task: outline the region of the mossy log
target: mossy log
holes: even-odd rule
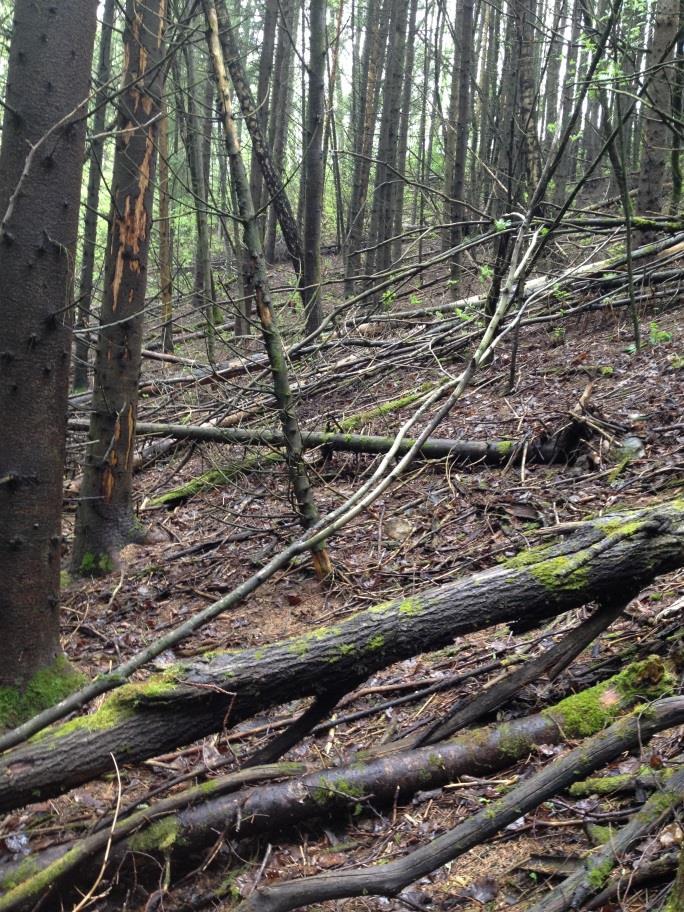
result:
[[[608,842],[591,852],[580,869],[571,875],[530,909],[530,912],[563,912],[567,909],[583,908],[588,898],[603,889],[617,863],[620,855],[633,847],[659,824],[665,822],[684,801],[684,769],[673,774],[631,819],[628,824],[613,834]]]
[[[264,646],[217,653],[172,666],[146,682],[125,685],[106,698],[98,711],[43,731],[30,742],[0,756],[0,811],[62,793],[111,769],[111,752],[120,763],[139,761],[213,733],[271,707],[344,687],[401,660],[454,643],[462,634],[523,619],[530,626],[592,601],[614,600],[617,590],[626,600],[663,573],[684,565],[684,500],[674,500],[655,507],[594,519],[559,543],[525,551],[491,569],[472,574],[410,598],[399,599],[358,612],[335,624]]]
[[[379,865],[351,868],[318,876],[258,888],[237,908],[237,912],[283,912],[333,899],[376,895],[396,897],[405,887],[458,857],[537,807],[573,782],[599,768],[625,751],[641,745],[657,731],[680,724],[684,719],[684,698],[667,698],[652,704],[645,714],[634,713],[620,720],[528,778],[503,797],[492,802],[482,810],[428,843],[404,856]],[[545,912],[549,912],[549,906],[544,902],[538,907]]]
[[[325,816],[338,816],[351,809],[355,816],[371,808],[409,800],[418,791],[438,788],[464,774],[483,776],[502,769],[527,756],[536,744],[551,744],[595,734],[638,703],[673,691],[673,679],[656,656],[629,666],[620,673],[533,716],[473,730],[450,741],[385,758],[303,775],[301,764],[273,766],[272,772],[298,777],[234,792],[235,774],[212,780],[136,813],[119,824],[76,842],[55,847],[31,856],[29,870],[22,864],[0,867],[0,912],[30,909],[49,887],[72,884],[75,877],[89,879],[98,871],[101,853],[112,839],[109,861],[116,870],[128,851],[165,860],[177,853],[181,865],[214,844],[217,831],[247,839]]]

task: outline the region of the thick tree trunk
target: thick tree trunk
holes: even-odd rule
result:
[[[133,514],[132,495],[133,456],[141,355],[157,135],[162,78],[159,64],[163,46],[166,0],[127,0],[124,40],[126,68],[120,106],[112,188],[113,203],[105,271],[105,289],[95,366],[95,381],[87,456],[78,510],[72,566],[76,572],[99,573],[111,570],[123,545],[142,536]]]
[[[275,35],[278,16],[278,0],[267,0],[263,17],[262,40],[259,55],[259,66],[256,99],[257,108],[256,115],[263,135],[267,136],[270,110],[269,99],[274,58]],[[263,176],[258,156],[253,149],[250,167],[250,187],[257,216],[257,221],[262,239],[264,239],[266,218],[262,208],[265,204],[266,198]]]
[[[611,600],[618,586],[625,601],[659,575],[684,565],[684,502],[676,500],[638,512],[617,514],[590,521],[561,543],[528,551],[492,569],[465,577],[411,598],[401,599],[354,614],[337,625],[261,647],[223,654],[172,667],[148,683],[127,685],[111,695],[97,712],[44,732],[38,739],[0,756],[0,811],[57,795],[110,769],[112,751],[120,762],[135,762],[189,742],[269,708],[302,697],[337,691],[395,662],[450,644],[457,636],[487,627],[522,619],[529,626],[592,601]]]
[[[89,345],[87,330],[91,320],[93,300],[93,286],[97,241],[97,232],[99,216],[99,200],[105,138],[104,134],[107,110],[106,98],[110,88],[112,32],[115,12],[115,0],[105,0],[103,11],[96,79],[99,92],[95,100],[95,111],[93,116],[91,130],[93,137],[90,144],[90,162],[84,214],[84,230],[80,277],[75,324],[81,332],[75,337],[73,389],[77,391],[87,389],[89,385],[88,373]]]
[[[0,637],[5,647],[0,672],[0,727],[6,723],[1,710],[11,708],[11,688],[23,688],[35,674],[60,660],[59,615],[62,492],[71,338],[71,305],[91,58],[96,25],[97,0],[63,0],[59,4],[16,0],[14,13],[0,156],[0,411],[2,418],[2,442],[0,446]],[[62,695],[56,687],[55,700]]]

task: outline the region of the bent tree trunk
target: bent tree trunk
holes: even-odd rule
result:
[[[0,675],[0,728],[42,707],[22,703],[18,687],[31,702],[31,679],[52,667],[55,678],[51,696],[56,702],[63,694],[58,672],[66,673],[59,640],[59,586],[62,492],[71,337],[70,304],[79,209],[90,64],[96,25],[97,0],[66,0],[53,4],[16,0],[14,14],[0,157],[0,406],[3,439],[0,448],[0,637],[4,646]]]
[[[655,577],[684,564],[684,501],[677,500],[646,510],[594,519],[559,544],[527,551],[494,568],[455,581],[412,598],[400,599],[359,612],[336,625],[261,647],[227,653],[173,666],[147,683],[126,685],[110,696],[96,713],[56,726],[32,742],[0,756],[0,811],[59,794],[110,769],[112,752],[120,763],[138,761],[223,729],[265,709],[303,697],[341,689],[397,661],[444,646],[465,633],[524,618],[527,624],[539,622],[592,601],[610,599],[618,583],[625,600]]]
[[[105,269],[105,290],[95,364],[95,382],[86,462],[78,507],[72,568],[79,573],[98,573],[110,571],[117,560],[119,548],[141,536],[132,508],[132,477],[150,231],[152,219],[152,199],[161,86],[160,58],[162,53],[166,0],[127,0],[124,39],[126,68],[120,104],[112,190],[112,208]]]

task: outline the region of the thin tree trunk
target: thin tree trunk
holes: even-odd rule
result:
[[[244,231],[244,241],[250,264],[257,311],[272,372],[274,391],[286,444],[289,475],[303,526],[307,529],[317,521],[318,514],[304,460],[301,434],[290,387],[285,355],[270,297],[260,236],[257,228],[254,209],[234,122],[219,32],[220,26],[214,0],[203,0],[208,29],[207,38],[219,94],[224,131],[232,178],[238,200],[240,216]],[[313,551],[313,561],[318,576],[326,576],[331,569],[328,553],[323,544]]]
[[[322,149],[323,143],[326,54],[326,0],[309,0],[309,59],[308,68],[309,78],[307,98],[305,144],[303,172],[306,189],[304,216],[304,266],[302,281],[307,335],[314,332],[321,324],[323,317],[321,286],[321,258],[320,254],[324,180]]]
[[[125,57],[124,88],[119,101],[118,133],[112,184],[112,208],[105,273],[105,289],[96,359],[89,442],[77,515],[72,566],[77,573],[97,573],[109,572],[117,561],[121,546],[144,537],[133,511],[132,494],[133,457],[139,381],[155,163],[162,80],[159,62],[162,55],[166,0],[127,0],[124,39]]]
[[[159,257],[160,291],[162,314],[161,346],[164,353],[172,353],[174,349],[173,336],[173,310],[172,249],[170,215],[169,180],[168,115],[164,103],[159,126],[159,200],[158,204],[159,220]]]
[[[259,53],[259,66],[256,97],[256,116],[263,136],[267,135],[269,120],[269,98],[274,60],[275,37],[278,14],[278,0],[267,0],[263,18],[261,47]],[[250,167],[250,184],[251,192],[257,214],[257,220],[262,240],[264,237],[266,221],[262,208],[266,201],[266,197],[262,170],[257,152],[253,148]]]
[[[95,100],[96,107],[92,122],[92,139],[90,145],[90,160],[84,219],[84,231],[79,289],[76,311],[76,328],[81,331],[75,336],[73,389],[78,392],[89,387],[88,369],[89,352],[88,329],[92,313],[94,276],[99,208],[100,187],[105,139],[104,135],[107,110],[106,100],[111,71],[111,49],[113,25],[115,12],[115,0],[106,0],[103,10],[96,80],[99,93]]]

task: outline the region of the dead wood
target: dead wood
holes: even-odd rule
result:
[[[524,451],[527,462],[553,463],[570,461],[576,454],[575,449],[583,435],[584,424],[579,416],[573,414],[568,425],[549,438],[534,441],[516,440],[476,441],[429,438],[421,445],[419,453],[425,459],[443,459],[449,457],[466,462],[484,462],[490,465],[500,465],[521,459]],[[179,440],[210,441],[232,445],[278,447],[285,447],[285,438],[281,432],[260,428],[249,429],[138,422],[137,430],[140,435],[161,436]],[[360,435],[313,431],[303,431],[301,440],[306,448],[324,447],[329,450],[373,455],[387,453],[394,444],[394,436]],[[406,437],[396,450],[397,456],[405,455],[417,441]],[[80,419],[69,420],[69,428],[75,430],[87,430],[87,422]]]
[[[653,795],[633,817],[628,824],[613,834],[608,842],[591,852],[583,866],[531,908],[529,912],[564,912],[568,909],[582,908],[588,898],[604,887],[620,855],[628,850],[669,817],[684,801],[684,770],[679,770],[663,783],[661,788]]]
[[[537,623],[594,600],[612,597],[618,584],[626,600],[660,574],[684,565],[684,501],[675,500],[647,509],[594,519],[560,543],[531,550],[494,568],[471,575],[407,599],[400,599],[357,613],[331,626],[258,648],[218,654],[173,666],[146,683],[125,685],[108,698],[97,712],[57,726],[30,742],[0,756],[0,809],[5,810],[61,793],[110,769],[112,752],[120,763],[136,762],[223,729],[268,708],[308,696],[316,696],[361,679],[397,661],[446,645],[465,633],[524,618],[528,623]]]
[[[636,692],[639,700],[665,693],[672,686],[661,662],[656,657],[627,667],[623,672],[536,715],[474,730],[448,742],[366,762],[358,758],[354,765],[304,774],[300,764],[255,767],[255,778],[269,779],[279,775],[292,777],[287,781],[234,791],[248,771],[217,778],[127,817],[111,831],[105,826],[93,836],[33,855],[30,874],[15,893],[9,888],[5,899],[0,899],[0,912],[29,908],[48,883],[72,884],[76,876],[88,878],[111,836],[110,863],[117,868],[129,850],[182,863],[202,853],[215,842],[217,831],[229,837],[252,838],[323,817],[339,817],[352,807],[355,812],[409,800],[417,791],[439,788],[465,774],[481,776],[501,770],[527,756],[538,744],[556,744],[593,734],[634,705]],[[21,874],[21,866],[0,867],[0,887],[8,888]],[[589,716],[588,705],[600,711]]]
[[[489,804],[486,808],[424,846],[399,859],[376,867],[351,869],[258,889],[238,907],[239,912],[283,912],[332,899],[376,895],[391,897],[398,895],[405,887],[461,855],[541,804],[573,782],[606,764],[625,751],[641,745],[658,731],[680,724],[684,719],[684,697],[661,700],[651,705],[644,714],[635,713],[615,723],[577,748],[530,777],[507,795]],[[544,902],[537,908],[549,912],[550,906]]]

